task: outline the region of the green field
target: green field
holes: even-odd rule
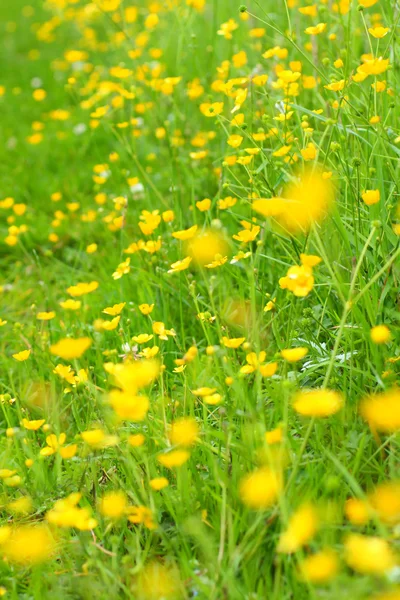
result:
[[[399,35],[400,8],[396,0],[250,0],[246,7],[234,0],[3,0],[0,5],[0,318],[0,597],[28,600],[107,599],[158,600],[400,600],[400,399],[399,382],[400,176]]]

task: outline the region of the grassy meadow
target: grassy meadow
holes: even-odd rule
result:
[[[400,392],[399,388],[400,168],[399,44],[400,4],[395,0],[250,0],[245,6],[233,0],[4,0],[0,5],[0,416],[0,598],[30,600],[108,599],[155,600],[400,600]]]

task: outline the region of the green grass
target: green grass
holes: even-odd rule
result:
[[[399,439],[395,424],[390,432],[374,432],[359,413],[359,401],[370,393],[393,389],[398,382],[399,354],[399,238],[393,226],[398,221],[399,135],[398,7],[390,0],[383,0],[361,11],[356,0],[343,15],[317,0],[318,17],[299,14],[300,2],[248,2],[248,21],[241,20],[238,1],[207,0],[203,13],[181,1],[159,3],[159,21],[137,59],[129,55],[137,46],[152,2],[123,0],[114,12],[93,11],[97,3],[31,0],[31,10],[20,0],[0,4],[0,28],[3,45],[0,74],[0,198],[27,205],[25,214],[15,215],[12,207],[0,209],[0,318],[8,322],[0,328],[0,469],[15,470],[20,479],[15,487],[1,479],[1,526],[41,523],[56,501],[76,492],[98,523],[92,531],[50,526],[58,547],[44,562],[19,564],[7,559],[7,541],[0,545],[0,583],[7,599],[180,598],[298,600],[376,599],[375,594],[397,589],[397,570],[363,574],[346,563],[345,536],[357,532],[386,540],[397,559],[399,512],[390,524],[375,513],[367,524],[356,526],[343,513],[347,498],[363,499],[379,484],[399,479]],[[277,196],[303,169],[317,165],[333,174],[334,203],[325,219],[294,235],[252,210],[252,198]],[[158,359],[165,368],[145,391],[151,403],[143,421],[119,420],[107,401],[113,382],[103,365],[137,358],[132,336],[152,332],[152,321],[161,321],[177,334],[163,341],[157,335],[142,347],[159,345]],[[171,264],[186,257],[185,245],[170,234],[196,225],[222,233],[229,261],[213,270],[193,265],[179,273],[168,273]],[[260,465],[272,465],[283,474],[283,492],[267,510],[251,510],[241,501],[240,481]],[[244,49],[248,64],[231,68],[225,80],[265,73],[270,77],[265,86],[250,85],[247,99],[238,112],[245,114],[242,127],[230,127],[234,99],[216,90],[217,68]],[[320,528],[297,552],[287,555],[276,550],[291,515],[305,502],[312,502],[322,514]],[[193,417],[200,431],[186,464],[170,470],[160,465],[156,457],[171,445],[168,428],[180,417]],[[322,388],[340,391],[346,402],[332,417],[309,419],[297,414],[291,403],[296,390]],[[150,508],[157,527],[129,523],[125,514],[115,521],[101,514],[98,501],[109,491],[124,491],[130,505]],[[322,585],[303,581],[297,567],[306,556],[328,547],[338,554],[338,574]],[[300,264],[300,253],[319,255],[323,261],[313,269],[316,284],[306,297],[297,297],[278,284],[292,265]],[[299,78],[299,95],[288,96],[276,85],[278,64],[288,71],[290,61],[301,61],[303,75],[316,77],[316,86],[307,90]],[[50,353],[50,345],[65,337],[89,337],[93,344],[82,357],[68,362]],[[279,365],[274,377],[239,373],[249,351],[262,352]],[[388,71],[360,82],[352,80],[366,52],[391,59]],[[49,433],[66,433],[68,444],[78,444],[74,458],[39,455]],[[137,224],[142,210],[174,211],[174,222],[161,222],[152,234],[144,237]],[[70,285],[97,280],[99,289],[83,297],[80,311],[62,309]],[[91,450],[80,434],[94,427],[119,438],[117,445]],[[52,371],[59,363],[88,371],[88,380],[73,387]],[[96,319],[112,319],[101,312],[119,302],[126,302],[117,329],[100,331]],[[262,228],[255,240],[244,245],[232,238],[251,219]],[[254,146],[260,149],[250,165],[228,165],[224,159]],[[222,403],[209,406],[191,392],[201,386],[217,388]],[[158,252],[123,253],[131,243],[162,239]],[[297,346],[309,348],[307,356],[295,364],[283,361],[280,351]],[[103,82],[117,82],[129,95],[119,107],[121,92],[95,97]],[[373,344],[369,330],[379,323],[390,327],[390,342]],[[8,505],[23,495],[33,500],[28,514],[12,514]],[[213,118],[203,116],[199,104],[224,101],[224,112]],[[172,94],[164,94],[151,80],[180,76]],[[199,354],[182,372],[175,372],[176,362],[194,345]],[[282,425],[283,441],[274,447],[265,443],[264,433]],[[238,25],[230,40],[216,33],[231,17]],[[188,83],[197,78],[204,89],[198,99],[187,98]],[[367,30],[378,22],[391,29],[383,39],[374,39]],[[362,201],[363,191],[380,189],[380,201],[369,207]],[[262,58],[262,53],[276,46],[288,49],[287,58]],[[297,163],[272,155],[288,141]],[[45,419],[45,426],[31,432],[22,426],[21,419]],[[115,281],[111,274],[130,255],[130,272]],[[149,486],[150,479],[167,476],[170,485],[157,493]],[[107,164],[110,174],[104,182],[93,179],[95,165]],[[229,350],[221,339],[245,337],[247,346]],[[318,151],[315,160],[304,161],[301,152],[311,140]],[[309,37],[303,30],[320,22],[328,24],[323,34]],[[127,79],[118,79],[108,71],[119,65],[133,70]],[[71,49],[88,53],[78,65],[64,59]],[[230,195],[238,199],[233,207],[220,211],[217,201]],[[146,437],[142,447],[129,446],[128,437],[141,432]],[[137,5],[138,19],[126,24],[124,9]],[[293,115],[288,121],[276,120],[286,100]],[[232,133],[245,138],[237,151],[226,143]],[[124,215],[123,226],[111,232],[106,220]],[[252,134],[277,128],[264,142],[254,141]],[[27,226],[10,246],[10,226]],[[141,303],[155,303],[151,316],[143,316],[138,308]],[[213,201],[209,210],[201,213],[195,204],[206,197]],[[343,91],[328,91],[324,85],[345,79]],[[55,319],[40,322],[36,315],[43,311],[56,311]],[[209,135],[203,148],[191,143],[201,131]],[[11,355],[31,348],[29,359],[18,363]],[[43,102],[33,99],[34,86],[47,91]],[[39,144],[30,143],[35,126],[44,135]],[[252,254],[233,265],[230,261],[241,250]],[[60,109],[68,112],[66,120],[56,120],[51,112]],[[386,91],[376,92],[370,84],[386,80]],[[249,29],[266,28],[263,37],[251,38]],[[122,196],[129,201],[120,211],[112,200]],[[140,591],[144,573],[148,573],[150,591]],[[126,179],[137,177],[142,189],[132,189]],[[92,114],[108,104],[107,114],[97,119]],[[189,153],[208,150],[206,158],[192,158]],[[42,35],[48,23],[55,25],[53,34]],[[275,300],[274,310],[264,312],[268,300]],[[95,242],[98,250],[91,255],[85,248]],[[99,193],[107,195],[104,205],[95,201]],[[164,51],[160,59],[151,55],[154,48]],[[63,196],[57,203],[50,198],[57,191]],[[374,114],[380,116],[379,124],[369,123]],[[343,68],[332,64],[341,57]],[[174,581],[169,593],[166,578]]]

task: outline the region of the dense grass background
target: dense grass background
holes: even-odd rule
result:
[[[399,336],[399,238],[392,226],[398,218],[399,145],[398,3],[384,0],[362,11],[355,0],[341,14],[329,3],[318,2],[318,18],[299,14],[300,3],[248,2],[248,21],[240,18],[239,3],[228,0],[207,1],[203,12],[183,2],[124,2],[113,12],[94,11],[96,3],[16,0],[0,4],[2,47],[0,78],[0,200],[9,197],[27,206],[24,215],[0,207],[0,318],[8,322],[0,328],[1,469],[15,470],[22,479],[15,487],[2,483],[2,524],[41,522],[57,500],[78,491],[98,522],[92,533],[74,528],[58,530],[59,550],[46,563],[32,566],[0,561],[0,583],[9,598],[173,598],[364,599],[395,588],[398,570],[378,576],[356,573],[343,560],[343,540],[351,530],[379,536],[398,547],[398,530],[375,518],[360,529],[343,516],[344,502],[350,497],[363,498],[375,485],[399,477],[399,437],[372,432],[359,414],[359,400],[368,394],[393,388],[398,380]],[[312,140],[318,152],[314,162],[332,173],[335,201],[329,216],[305,234],[290,235],[251,210],[251,198],[281,195],[283,185],[306,166],[300,151]],[[152,332],[152,321],[161,321],[177,334],[163,341],[154,336],[165,370],[149,389],[150,411],[143,422],[118,421],[105,400],[111,385],[103,364],[135,356],[133,336]],[[176,275],[167,272],[171,264],[185,257],[184,245],[170,234],[194,225],[221,230],[228,240],[228,262],[214,270],[193,267]],[[278,502],[267,511],[252,511],[241,503],[239,488],[243,475],[268,462],[281,463],[286,486]],[[268,73],[268,84],[251,88],[244,106],[245,124],[241,130],[229,126],[234,101],[212,87],[222,63],[244,49],[248,64],[230,69],[229,78]],[[318,504],[325,515],[319,532],[297,553],[288,555],[275,552],[290,515],[306,500]],[[195,418],[201,433],[188,462],[170,471],[157,463],[157,455],[170,445],[167,426],[182,416]],[[297,415],[290,404],[296,389],[324,387],[340,391],[346,399],[344,409],[327,419],[308,420]],[[88,381],[73,387],[52,372],[59,361],[48,349],[61,338],[86,336],[94,341],[83,357],[71,362],[73,370],[87,369]],[[157,527],[151,530],[122,518],[115,522],[100,514],[98,501],[109,490],[124,490],[131,504],[151,508]],[[304,556],[326,547],[336,550],[342,564],[336,577],[321,586],[301,581],[297,566]],[[323,261],[314,269],[315,289],[301,299],[279,287],[279,280],[303,253],[318,255]],[[245,154],[226,145],[230,133],[240,133],[250,148],[253,133],[277,127],[277,132],[265,141],[252,166],[222,164],[227,155]],[[303,74],[316,77],[316,86],[289,97],[277,86],[277,63],[288,70],[290,61],[301,61]],[[266,350],[267,362],[278,361],[278,371],[272,378],[238,373],[248,352]],[[71,460],[38,455],[50,430],[79,446]],[[390,59],[390,69],[359,83],[351,80],[365,53]],[[142,235],[138,225],[141,210],[174,211],[175,221],[161,224],[148,239]],[[70,285],[98,281],[98,290],[83,297],[79,312],[60,308]],[[96,427],[119,437],[118,445],[92,451],[79,434]],[[117,330],[100,331],[95,322],[105,308],[126,301]],[[132,58],[150,10],[160,15],[141,56]],[[117,92],[92,100],[102,82],[112,80],[136,96],[121,103]],[[254,218],[262,229],[254,242],[242,245],[231,237]],[[157,253],[123,253],[132,242],[161,237],[162,245]],[[224,400],[217,406],[206,405],[190,392],[202,386],[216,387]],[[165,77],[182,77],[171,95],[158,91],[147,82]],[[371,341],[370,328],[383,323],[391,329],[391,341],[380,346]],[[298,346],[309,348],[306,358],[294,364],[283,361],[280,350]],[[219,118],[203,117],[198,104],[224,100],[226,108]],[[32,509],[26,514],[13,516],[7,506],[22,495],[32,498]],[[282,425],[285,437],[278,447],[265,444],[264,433]],[[200,149],[191,142],[201,132],[209,133],[204,160],[189,156]],[[290,136],[296,163],[272,155]],[[173,371],[190,346],[197,346],[198,356],[181,372]],[[231,350],[221,344],[222,337],[246,337],[247,349]],[[232,17],[238,25],[230,41],[217,34],[221,24]],[[28,431],[20,423],[22,418],[46,420],[47,430]],[[205,90],[196,100],[187,99],[188,83],[197,78]],[[263,59],[263,52],[278,45],[289,50],[286,58]],[[112,78],[109,69],[122,64],[134,72],[127,80]],[[391,31],[379,41],[367,32],[374,23],[382,23]],[[363,190],[380,190],[380,202],[368,207],[362,200]],[[157,493],[149,485],[150,479],[166,475],[171,485]],[[130,255],[131,271],[116,281],[111,274]],[[10,225],[27,226],[14,245],[7,243]],[[94,181],[94,166],[107,164],[110,173],[105,182]],[[303,30],[320,22],[328,24],[324,34],[309,37]],[[289,121],[276,120],[286,99],[294,113]],[[138,19],[132,24],[124,22],[124,9],[135,4]],[[219,210],[218,201],[230,195],[239,199],[231,209]],[[129,445],[128,435],[144,433],[146,443],[136,448]],[[106,221],[124,214],[124,226],[111,232]],[[345,79],[345,90],[332,93],[323,85]],[[87,58],[68,63],[67,51],[83,50]],[[212,209],[200,213],[195,202],[210,197]],[[18,363],[11,355],[30,348],[29,360]],[[148,564],[150,585],[140,587],[140,574]],[[38,321],[37,312],[55,310],[56,318]],[[150,317],[143,316],[137,306],[155,303]],[[229,260],[241,250],[252,255],[232,265]],[[46,98],[38,103],[32,95],[35,88],[46,90]],[[386,90],[378,94],[370,85],[387,80]],[[128,205],[118,211],[113,199],[125,196]],[[98,106],[110,106],[105,117],[93,117]],[[253,28],[266,28],[260,39],[248,35]],[[44,135],[40,143],[31,143],[35,128]],[[54,118],[57,109],[68,111],[65,121]],[[264,312],[267,301],[276,299],[274,310]],[[106,194],[105,205],[94,200],[99,193]],[[162,58],[152,57],[153,48],[162,49]],[[137,176],[141,189],[126,181]],[[57,191],[63,196],[57,203],[50,198]],[[94,242],[98,247],[94,254],[85,251]],[[165,137],[157,138],[157,128],[165,128]],[[378,124],[369,123],[374,114],[381,116]],[[343,68],[332,64],[341,57]]]

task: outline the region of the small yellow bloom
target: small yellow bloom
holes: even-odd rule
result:
[[[360,499],[354,498],[349,498],[345,504],[345,515],[348,520],[354,525],[365,525],[369,520],[371,515],[371,511],[370,507],[366,501]]]
[[[265,467],[256,470],[246,476],[241,480],[240,487],[240,495],[243,503],[249,508],[257,510],[264,510],[270,508],[276,501],[282,489],[282,478],[277,472]]]
[[[68,299],[65,301],[63,301],[59,303],[62,308],[68,310],[79,310],[79,307],[80,309],[82,303],[78,300]]]
[[[345,541],[345,559],[348,565],[354,570],[362,574],[382,575],[395,566],[395,557],[387,541],[378,537],[371,537],[358,534],[350,534]]]
[[[148,315],[152,312],[154,308],[154,304],[142,304],[138,306],[140,311],[143,315]]]
[[[159,491],[163,489],[169,485],[169,482],[167,478],[163,477],[158,477],[150,480],[150,486],[153,490],[158,491]]]
[[[331,580],[337,574],[339,565],[337,556],[332,550],[324,550],[308,556],[299,562],[299,571],[302,578],[303,579],[309,582],[317,585],[325,583]]]
[[[299,361],[300,360],[306,356],[308,352],[308,348],[306,347],[299,347],[295,348],[285,349],[281,351],[281,356],[290,363]]]
[[[221,114],[224,108],[224,103],[222,102],[216,102],[214,103],[204,103],[200,105],[200,110],[204,116],[208,117],[212,117]]]
[[[360,411],[364,419],[369,423],[370,427],[379,431],[390,433],[400,430],[400,388],[393,388],[393,389],[367,397],[361,402]]]
[[[224,336],[222,340],[223,345],[228,348],[235,349],[239,348],[242,345],[246,338],[245,337],[241,338],[233,338],[229,339],[228,337]]]
[[[211,205],[211,200],[208,198],[203,199],[203,200],[196,202],[196,207],[202,212],[208,211],[210,209]]]
[[[190,418],[182,418],[178,419],[172,424],[171,429],[169,435],[170,440],[173,445],[185,446],[186,447],[191,446],[197,441],[198,437],[198,426],[195,420],[189,417]]]
[[[167,468],[172,468],[181,466],[188,461],[190,457],[190,453],[185,450],[173,450],[166,453],[157,455],[157,459],[159,463]]]
[[[117,328],[120,321],[120,315],[118,315],[111,320],[109,321],[102,321],[101,325],[101,329],[105,331],[112,331],[116,329]]]
[[[303,416],[316,417],[325,417],[333,415],[341,409],[343,405],[343,398],[340,393],[332,390],[318,389],[317,390],[301,391],[296,394],[294,398],[293,406],[296,411]]]
[[[128,438],[128,442],[131,447],[139,447],[143,445],[145,441],[145,437],[143,434],[139,433],[137,434],[131,434]]]
[[[29,350],[24,350],[12,355],[12,357],[16,360],[20,362],[26,361],[29,357],[31,353],[31,352],[30,348]]]
[[[172,233],[172,237],[176,239],[183,240],[187,240],[193,238],[199,226],[195,225],[188,229],[175,232]]]
[[[272,445],[281,442],[283,438],[283,430],[280,426],[272,430],[265,432],[265,440],[268,445]]]
[[[315,26],[312,26],[305,29],[305,33],[309,35],[316,35],[320,34],[325,31],[327,24],[325,23],[320,23]]]
[[[121,302],[123,303],[116,304],[111,307],[109,307],[105,308],[102,312],[110,316],[115,316],[119,315],[122,311],[126,304],[126,302]]]
[[[315,508],[310,504],[305,504],[298,509],[292,516],[289,521],[287,529],[281,534],[277,550],[279,552],[289,554],[297,551],[311,540],[316,534],[319,520]]]
[[[126,494],[122,491],[114,491],[106,493],[100,500],[99,505],[99,510],[102,515],[111,519],[116,520],[120,518],[126,511],[128,506],[127,501]]]
[[[187,257],[183,259],[172,264],[171,263],[171,267],[168,271],[168,273],[174,273],[182,271],[188,269],[192,260],[192,257]]]
[[[94,291],[98,288],[99,284],[95,281],[93,281],[89,283],[79,283],[68,288],[67,289],[67,293],[72,296],[75,297],[85,295]]]
[[[21,422],[23,427],[26,429],[34,431],[38,430],[45,423],[45,419],[35,420],[30,421],[25,418],[23,418]]]
[[[374,38],[379,39],[385,37],[390,30],[389,28],[383,27],[378,25],[378,26],[373,27],[368,29],[369,32]]]
[[[371,328],[370,333],[371,340],[376,344],[384,344],[391,340],[391,333],[389,328],[385,325],[378,325]]]
[[[42,320],[45,321],[53,319],[56,315],[57,314],[53,311],[49,311],[51,312],[38,312],[36,316],[38,320]]]
[[[90,338],[85,337],[83,338],[74,339],[72,338],[65,338],[58,341],[57,343],[50,346],[50,352],[54,355],[58,356],[66,360],[70,360],[80,358],[89,347],[91,346],[92,342]]]

